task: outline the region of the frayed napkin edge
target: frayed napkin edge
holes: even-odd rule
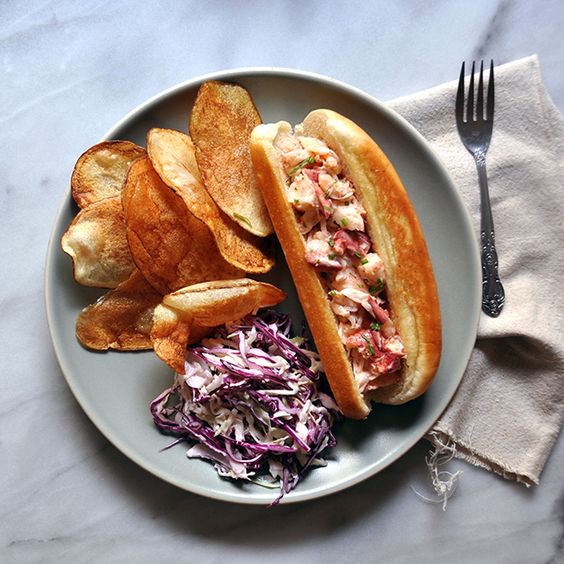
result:
[[[448,427],[440,425],[425,435],[425,439],[429,441],[435,450],[439,452],[443,448],[444,444],[454,444],[453,457],[459,459],[463,460],[477,467],[491,471],[497,474],[505,479],[510,480],[523,484],[527,487],[540,484],[537,476],[520,470],[493,458],[491,456],[487,459],[475,450],[471,444],[463,440],[456,438],[456,434]]]

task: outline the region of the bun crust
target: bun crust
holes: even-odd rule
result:
[[[387,294],[394,322],[404,343],[407,355],[400,383],[374,390],[365,396],[360,392],[344,348],[339,337],[336,320],[317,272],[305,259],[305,244],[296,221],[294,211],[286,196],[286,175],[274,144],[279,132],[292,130],[287,122],[260,125],[252,132],[251,151],[256,175],[297,289],[300,301],[312,333],[334,396],[345,416],[362,420],[370,411],[370,400],[392,404],[402,404],[422,394],[429,386],[437,370],[441,352],[441,322],[437,288],[424,236],[412,204],[393,166],[378,145],[356,124],[332,110],[314,110],[296,129],[297,134],[321,139],[342,158],[345,174],[355,185],[357,196],[366,210],[367,231],[385,265]]]

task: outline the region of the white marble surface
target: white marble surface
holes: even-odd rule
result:
[[[59,205],[64,196],[75,159],[124,114],[151,95],[187,78],[220,69],[247,66],[284,66],[314,71],[346,81],[384,100],[457,78],[460,61],[492,56],[498,64],[537,52],[547,87],[560,111],[564,110],[563,42],[564,6],[560,1],[520,2],[477,0],[473,2],[422,1],[392,2],[191,1],[177,2],[12,2],[0,1],[0,107],[1,273],[2,291],[0,410],[0,562],[148,562],[173,560],[184,562],[564,562],[564,437],[560,437],[538,485],[530,490],[457,461],[450,468],[465,470],[460,485],[446,512],[417,498],[410,487],[429,493],[424,457],[428,444],[423,442],[384,472],[347,491],[312,502],[284,506],[270,510],[211,501],[180,490],[148,475],[109,444],[78,407],[59,369],[50,342],[43,305],[43,270],[48,237]]]

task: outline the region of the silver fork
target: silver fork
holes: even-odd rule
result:
[[[494,228],[488,188],[485,157],[491,140],[494,115],[494,73],[492,60],[490,64],[490,71],[487,92],[486,109],[484,113],[484,97],[483,62],[481,61],[477,95],[476,108],[474,104],[474,79],[475,65],[473,61],[466,105],[466,114],[464,101],[465,95],[465,65],[463,61],[460,75],[456,100],[456,122],[460,138],[468,151],[473,155],[477,167],[480,189],[481,235],[482,289],[482,310],[491,317],[499,316],[505,302],[505,293],[498,274],[498,260],[495,244]]]

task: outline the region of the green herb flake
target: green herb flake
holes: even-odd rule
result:
[[[336,255],[335,253],[329,253],[328,256],[329,259],[331,260],[335,259]]]
[[[354,255],[357,258],[362,258],[362,256],[360,252],[356,251],[355,250]]]
[[[347,227],[349,223],[347,218],[342,218],[341,222],[341,226],[343,227]]]
[[[245,222],[248,226],[252,228],[252,224],[248,218],[244,216],[234,212],[233,215],[234,218],[240,221],[241,221]]]
[[[366,335],[362,335],[362,337],[367,343],[367,348],[370,354],[373,355],[375,354],[375,351],[373,347],[370,342],[370,340]]]
[[[328,295],[332,297],[336,295],[338,293],[334,290],[330,290],[328,293]]]
[[[331,248],[334,247],[335,243],[334,239],[333,238],[329,238],[328,243]]]
[[[376,322],[372,322],[370,325],[370,329],[374,331],[379,331],[381,327],[381,324]]]
[[[366,265],[368,263],[368,259],[367,258],[363,258],[360,262],[361,265]]]
[[[311,156],[309,156],[309,157],[300,162],[299,164],[294,167],[290,170],[289,175],[292,176],[298,172],[300,170],[305,167],[309,164],[314,164],[315,162],[315,158]]]
[[[377,283],[378,284],[369,286],[369,294],[374,295],[378,293],[383,289],[384,285],[383,280],[380,278],[377,279]]]

